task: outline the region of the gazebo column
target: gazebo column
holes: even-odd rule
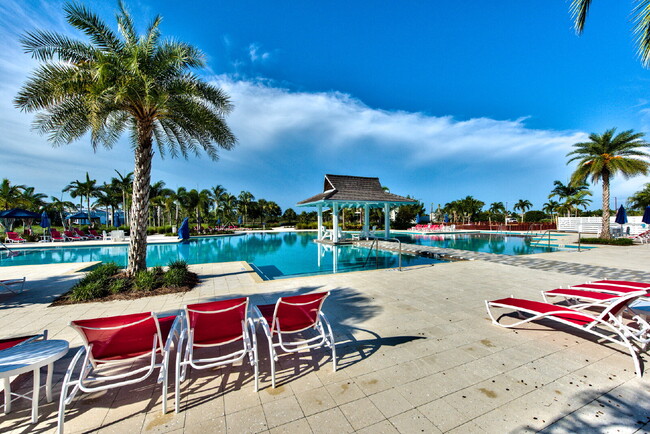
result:
[[[339,240],[339,235],[338,237],[339,232],[338,228],[339,220],[339,204],[335,202],[334,204],[333,202],[332,213],[332,220],[333,224],[332,233],[332,242],[336,244]]]
[[[369,212],[370,208],[368,204],[364,204],[364,219],[363,230],[366,235],[369,235],[370,231],[369,225],[370,217]]]
[[[384,217],[385,235],[384,233],[385,238],[390,238],[390,206],[387,202],[384,205]]]
[[[317,214],[317,228],[318,230],[317,234],[317,238],[318,240],[322,240],[323,236],[323,208],[321,204],[318,205]]]

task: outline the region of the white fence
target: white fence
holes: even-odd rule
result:
[[[601,229],[602,220],[601,217],[560,217],[558,220],[558,231],[589,233],[598,234]],[[615,216],[610,217],[610,230],[614,233],[620,233],[624,234],[635,235],[650,229],[650,226],[641,222],[642,216],[628,216],[628,223],[623,225],[615,223]]]

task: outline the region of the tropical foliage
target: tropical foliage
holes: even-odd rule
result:
[[[643,211],[646,207],[650,206],[650,183],[647,183],[642,190],[638,191],[632,196],[628,199],[629,207],[636,210]]]
[[[601,238],[611,238],[609,225],[610,221],[610,181],[613,176],[619,174],[626,178],[641,174],[647,174],[650,167],[650,163],[646,160],[650,155],[645,151],[650,145],[643,140],[644,133],[634,133],[632,129],[615,135],[617,129],[613,128],[602,134],[591,133],[588,142],[576,143],[573,151],[567,154],[570,158],[567,164],[577,160],[577,166],[572,176],[571,181],[573,185],[580,185],[590,178],[593,183],[602,182],[602,219]]]
[[[75,40],[65,35],[47,31],[28,32],[22,40],[25,51],[41,62],[15,99],[15,104],[24,111],[38,113],[34,122],[35,129],[48,137],[55,147],[83,138],[88,132],[93,149],[102,146],[110,150],[124,132],[128,130],[134,148],[135,162],[130,220],[131,230],[128,272],[132,275],[146,269],[146,239],[148,219],[151,167],[155,144],[160,155],[183,156],[203,150],[213,159],[217,159],[217,148],[231,149],[237,141],[226,124],[224,116],[233,108],[228,97],[222,90],[202,81],[192,71],[205,65],[202,53],[191,45],[173,40],[161,40],[161,16],[156,16],[143,35],[136,33],[136,23],[120,1],[117,19],[118,34],[81,3],[69,3],[64,6],[67,22],[87,36],[88,41]]]

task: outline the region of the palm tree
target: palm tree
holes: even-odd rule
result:
[[[238,206],[238,202],[237,197],[233,195],[228,193],[224,193],[221,198],[220,203],[220,213],[224,220],[223,223],[231,223],[234,218],[234,214]]]
[[[54,212],[58,213],[62,225],[65,226],[65,213],[67,210],[71,210],[75,208],[75,203],[68,201],[64,201],[52,195],[50,199],[51,200],[50,204],[46,206],[46,211],[50,210]]]
[[[531,208],[532,204],[529,200],[521,199],[513,206],[514,211],[515,210],[520,210],[521,212],[521,221],[523,224],[524,220],[524,216],[527,210]]]
[[[220,203],[222,196],[228,191],[221,185],[216,185],[210,189],[210,191],[214,207],[215,213],[215,217],[219,218],[218,214],[220,209]]]
[[[544,203],[542,210],[544,212],[550,215],[557,225],[557,218],[556,214],[559,209],[561,205],[560,202],[553,200],[549,200],[548,202]]]
[[[22,192],[19,198],[20,203],[27,208],[34,210],[38,210],[42,208],[45,204],[46,195],[42,193],[36,193],[34,187],[26,187]]]
[[[635,23],[633,30],[638,46],[637,51],[643,66],[647,68],[650,64],[650,3],[646,0],[636,0],[636,5],[633,10],[634,16],[633,20]],[[574,22],[574,26],[578,35],[582,34],[585,25],[588,12],[591,4],[591,0],[572,0],[570,7],[570,12]]]
[[[505,207],[503,203],[504,202],[495,202],[490,205],[490,206],[488,210],[489,220],[489,224],[491,227],[491,220],[492,216],[495,216],[499,214],[505,214]]]
[[[0,210],[4,210],[17,207],[20,202],[21,192],[24,191],[27,187],[23,185],[11,185],[11,183],[8,179],[4,178],[0,184]]]
[[[91,180],[87,171],[86,173],[86,180],[84,181],[75,180],[64,188],[62,192],[70,192],[71,198],[80,197],[81,211],[83,210],[83,198],[86,198],[88,218],[90,224],[91,220],[90,197],[96,197],[96,196],[100,188],[96,186],[96,180]]]
[[[133,182],[133,172],[130,172],[124,175],[122,175],[119,171],[115,170],[118,176],[118,178],[113,177],[110,184],[120,191],[122,195],[122,210],[124,214],[125,218],[125,222],[128,226],[129,222],[129,215],[127,206],[128,204],[128,200],[132,192]]]
[[[252,193],[251,193],[247,191],[243,191],[239,193],[238,200],[241,208],[243,212],[242,212],[244,219],[244,223],[248,222],[247,221],[248,213],[248,208],[251,203],[255,198]]]
[[[611,177],[619,173],[626,179],[639,174],[647,174],[650,163],[640,158],[649,158],[650,154],[642,151],[650,145],[643,140],[644,133],[634,133],[632,129],[615,135],[616,128],[612,128],[601,135],[594,133],[589,135],[590,142],[577,143],[573,145],[575,149],[566,156],[572,156],[567,163],[578,160],[578,165],[572,176],[571,181],[574,185],[584,182],[589,176],[592,182],[602,181],[603,200],[602,205],[602,224],[601,237],[607,239],[611,237],[609,228],[610,212],[610,193],[609,189]]]
[[[161,16],[156,16],[144,35],[137,35],[132,17],[120,1],[117,19],[119,34],[115,32],[81,3],[68,3],[63,6],[68,23],[88,36],[90,42],[79,41],[48,31],[29,32],[21,39],[25,51],[43,63],[28,80],[15,99],[15,105],[26,112],[39,112],[33,126],[49,138],[55,146],[70,143],[83,137],[89,132],[93,148],[100,146],[110,149],[126,129],[130,130],[135,156],[133,199],[130,216],[130,241],[127,272],[131,275],[146,268],[146,239],[151,171],[155,143],[160,154],[167,152],[173,157],[180,154],[187,158],[188,152],[197,153],[202,149],[213,159],[218,159],[217,148],[230,149],[236,144],[236,139],[225,122],[225,116],[232,108],[228,96],[220,89],[199,79],[191,70],[205,66],[202,53],[191,45],[173,40],[160,40]]]
[[[567,217],[569,217],[570,213],[573,208],[573,204],[577,201],[586,200],[586,196],[590,196],[593,194],[589,190],[586,180],[575,185],[572,183],[565,184],[558,180],[554,180],[554,187],[548,197],[550,199],[557,197],[564,202],[563,211],[567,211]]]
[[[642,190],[637,192],[628,199],[628,203],[630,208],[642,211],[648,206],[650,206],[650,183],[647,183]]]
[[[579,209],[580,208],[586,209],[588,205],[592,202],[590,198],[588,198],[590,192],[582,191],[572,196],[569,197],[565,202],[567,212],[569,215],[571,211],[575,211],[577,218]]]

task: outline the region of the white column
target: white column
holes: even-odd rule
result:
[[[332,242],[335,243],[339,241],[338,233],[339,213],[339,208],[338,203],[334,203],[332,209],[332,217],[333,225]]]
[[[364,221],[363,230],[367,236],[370,232],[369,223],[369,212],[370,208],[368,204],[364,204]]]
[[[385,238],[389,238],[390,236],[390,206],[387,202],[384,206],[384,215],[385,235],[384,233]]]
[[[317,236],[317,240],[321,240],[323,236],[323,212],[322,205],[319,204],[318,206],[317,215],[318,213],[317,222],[318,229]]]

